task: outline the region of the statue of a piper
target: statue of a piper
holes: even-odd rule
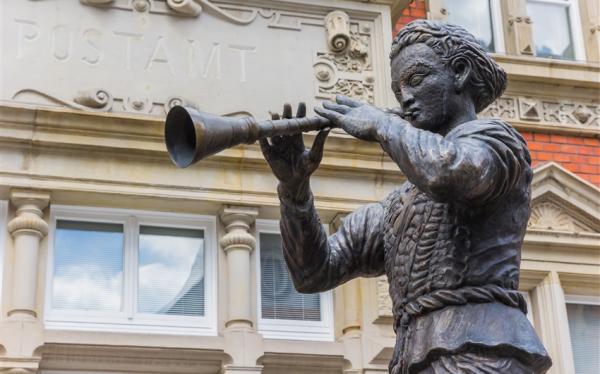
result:
[[[544,373],[551,365],[551,360],[526,317],[526,302],[518,291],[520,252],[530,212],[531,159],[524,140],[509,124],[497,119],[477,119],[477,114],[501,95],[506,85],[506,74],[479,45],[473,36],[461,27],[419,19],[407,25],[396,35],[391,52],[392,88],[401,106],[400,113],[382,110],[341,96],[315,110],[321,117],[305,118],[306,107],[301,103],[294,118],[289,105],[285,105],[282,121],[277,115],[270,121],[224,119],[181,107],[174,108],[167,118],[166,137],[168,150],[175,163],[183,167],[229,146],[260,139],[262,151],[279,182],[278,192],[281,203],[281,228],[285,258],[295,285],[300,292],[319,292],[331,289],[355,277],[387,275],[393,307],[396,344],[389,370],[393,374],[487,373],[520,374]],[[305,149],[300,131],[320,129],[335,126],[362,140],[379,142],[384,151],[396,162],[408,180],[382,201],[367,205],[347,216],[339,230],[328,238],[315,209],[309,179],[320,163],[328,130],[320,130],[310,151]]]
[[[389,368],[391,374],[487,373],[520,374],[543,373],[551,366],[551,360],[526,317],[526,302],[518,291],[520,252],[530,212],[531,159],[524,140],[509,124],[497,119],[477,119],[476,115],[501,95],[506,85],[506,74],[479,45],[473,36],[461,27],[420,19],[407,25],[396,35],[391,52],[392,89],[403,110],[401,116],[343,97],[337,97],[335,102],[326,102],[315,111],[349,134],[362,140],[379,142],[384,151],[396,162],[408,180],[382,201],[367,205],[347,216],[339,230],[328,238],[315,209],[308,179],[320,163],[327,130],[319,132],[310,151],[305,150],[301,134],[261,140],[262,151],[279,182],[278,191],[281,203],[281,228],[285,258],[295,285],[300,292],[319,292],[331,289],[355,277],[387,275],[393,304],[394,326],[397,337],[394,353]],[[285,106],[284,117],[291,118],[291,107]],[[303,116],[306,110],[300,105],[297,116]]]

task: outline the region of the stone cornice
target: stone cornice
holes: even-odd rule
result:
[[[494,59],[504,68],[508,75],[510,80],[514,80],[540,82],[583,87],[600,88],[600,63],[580,62],[548,59],[536,57],[493,54]]]

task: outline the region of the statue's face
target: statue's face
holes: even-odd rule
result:
[[[392,61],[392,89],[402,108],[404,119],[411,123],[414,127],[434,132],[441,132],[448,124],[451,118],[455,115],[457,110],[461,110],[461,106],[456,104],[459,100],[456,88],[453,70],[445,64],[432,48],[422,43],[406,46]]]

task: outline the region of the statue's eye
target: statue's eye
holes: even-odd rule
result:
[[[412,87],[414,87],[420,84],[424,78],[426,76],[423,74],[413,74],[409,80],[409,85]]]

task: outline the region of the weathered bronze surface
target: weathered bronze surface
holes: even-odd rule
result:
[[[299,126],[295,124],[284,131],[273,130],[280,116],[273,116],[272,132],[258,131],[244,121],[216,119],[194,114],[187,121],[189,129],[179,135],[176,130],[166,130],[171,155],[178,166],[186,166],[200,158],[230,146],[259,139],[264,156],[279,181],[278,192],[281,203],[281,226],[285,258],[295,285],[300,292],[319,292],[331,289],[355,277],[388,275],[397,341],[389,369],[391,374],[428,373],[544,373],[551,365],[551,360],[526,317],[526,302],[518,291],[520,254],[530,210],[531,160],[525,141],[510,125],[498,119],[477,119],[477,114],[502,94],[506,85],[506,74],[479,45],[473,36],[460,27],[432,21],[418,20],[404,27],[394,39],[391,52],[392,88],[401,106],[401,111],[387,111],[341,96],[314,110],[327,121],[309,121],[311,129],[335,126],[362,140],[378,142],[408,179],[382,201],[367,205],[347,216],[337,232],[327,237],[314,206],[309,180],[321,161],[328,129],[320,130],[310,151],[305,148]],[[300,124],[307,111],[301,103],[295,117]],[[291,106],[285,105],[282,118],[293,119]],[[210,129],[209,123],[226,128],[226,132]],[[197,134],[211,133],[207,141]]]
[[[165,140],[168,152],[173,162],[179,167],[186,167],[209,156],[231,147],[241,144],[251,144],[262,138],[319,130],[331,126],[330,121],[322,117],[305,118],[305,117],[275,120],[256,121],[253,117],[235,118],[219,116],[199,111],[193,108],[175,106],[168,113],[165,124]]]
[[[476,115],[503,93],[507,75],[481,48],[473,36],[460,27],[431,21],[420,20],[406,25],[395,38],[391,51],[392,87],[401,106],[401,116],[341,96],[314,110],[347,133],[367,141],[377,141],[409,180],[380,202],[370,204],[347,216],[339,230],[328,238],[322,227],[314,203],[308,179],[320,162],[327,131],[320,131],[311,150],[305,150],[301,134],[261,140],[262,151],[279,181],[278,191],[281,203],[281,226],[285,258],[296,288],[302,292],[321,292],[335,287],[355,277],[387,275],[390,287],[397,340],[389,371],[394,374],[417,373],[543,373],[551,366],[551,360],[526,317],[526,302],[518,291],[520,254],[530,210],[531,160],[525,141],[509,124],[497,119],[477,119]],[[284,117],[291,118],[291,107],[285,106]],[[304,116],[302,105],[297,116]]]

